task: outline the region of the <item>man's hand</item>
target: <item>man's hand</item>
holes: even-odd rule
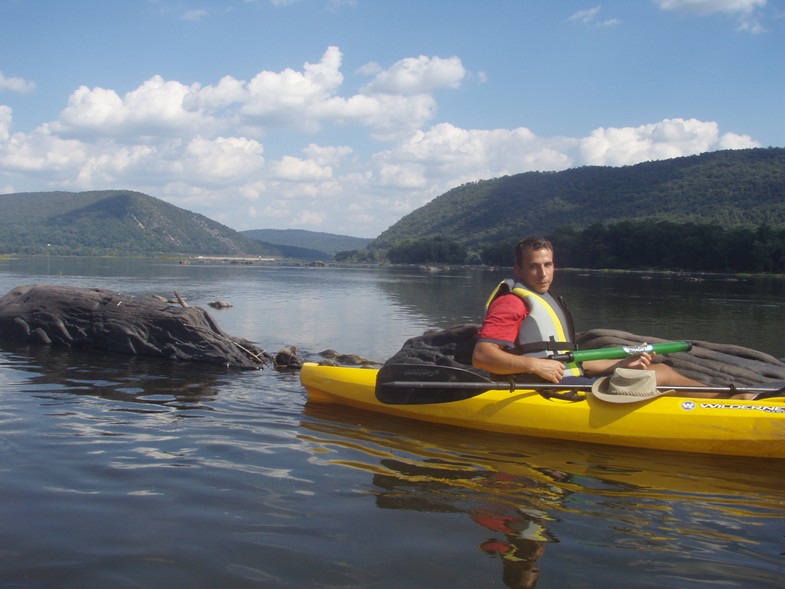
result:
[[[635,369],[648,370],[653,359],[654,355],[644,351],[640,356],[633,356],[623,359],[617,363],[616,367],[628,368]]]
[[[563,377],[565,368],[565,365],[561,362],[555,360],[531,358],[532,363],[530,371],[544,380],[554,383],[559,383]]]
[[[530,373],[534,374],[548,382],[558,383],[564,375],[565,365],[559,361],[547,359],[542,359],[512,354],[504,350],[498,344],[487,342],[478,342],[475,347],[472,360],[474,367],[482,369],[492,373],[501,375]]]

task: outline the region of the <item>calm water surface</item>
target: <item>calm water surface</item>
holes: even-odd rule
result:
[[[308,403],[296,374],[271,371],[229,373],[215,368],[23,346],[0,345],[0,587],[157,587],[527,587],[538,575],[537,587],[782,588],[785,575],[785,468],[782,462],[623,450],[470,432]],[[288,344],[310,357],[327,348],[384,361],[406,340],[430,328],[477,321],[484,298],[503,274],[487,271],[422,272],[416,269],[323,269],[222,265],[185,265],[157,260],[0,260],[0,293],[20,284],[49,283],[108,288],[137,295],[179,293],[194,306],[224,298],[235,306],[211,313],[227,332],[253,340],[272,352]],[[578,317],[578,328],[612,327],[652,336],[732,342],[784,356],[785,290],[779,280],[690,282],[677,277],[642,280],[640,276],[561,273],[557,284]]]

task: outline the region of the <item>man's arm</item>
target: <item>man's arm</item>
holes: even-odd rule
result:
[[[653,369],[651,363],[653,356],[645,352],[642,355],[629,357],[619,360],[595,360],[583,362],[581,366],[584,372],[587,376],[594,377],[611,373],[617,368],[623,368],[644,369],[642,370]]]
[[[556,383],[560,381],[563,375],[565,367],[562,362],[546,359],[540,359],[508,353],[499,345],[491,342],[481,341],[475,345],[471,364],[476,368],[500,375],[528,373],[534,374],[546,381]]]

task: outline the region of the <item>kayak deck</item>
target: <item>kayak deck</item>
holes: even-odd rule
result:
[[[534,390],[491,390],[463,400],[443,403],[400,405],[384,404],[377,400],[375,390],[377,369],[328,366],[305,362],[301,372],[301,380],[312,402],[342,404],[380,413],[430,422],[487,431],[580,442],[598,443],[629,447],[728,455],[785,458],[785,404],[782,400],[748,401],[721,399],[692,399],[680,397],[659,397],[648,402],[624,404],[607,403],[588,395],[581,401],[547,399]]]

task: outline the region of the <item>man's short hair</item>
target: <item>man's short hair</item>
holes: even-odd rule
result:
[[[523,239],[517,244],[515,252],[515,258],[516,264],[520,266],[522,262],[524,251],[529,250],[536,251],[544,249],[550,250],[552,253],[553,249],[551,242],[543,237],[535,236],[530,236]]]

